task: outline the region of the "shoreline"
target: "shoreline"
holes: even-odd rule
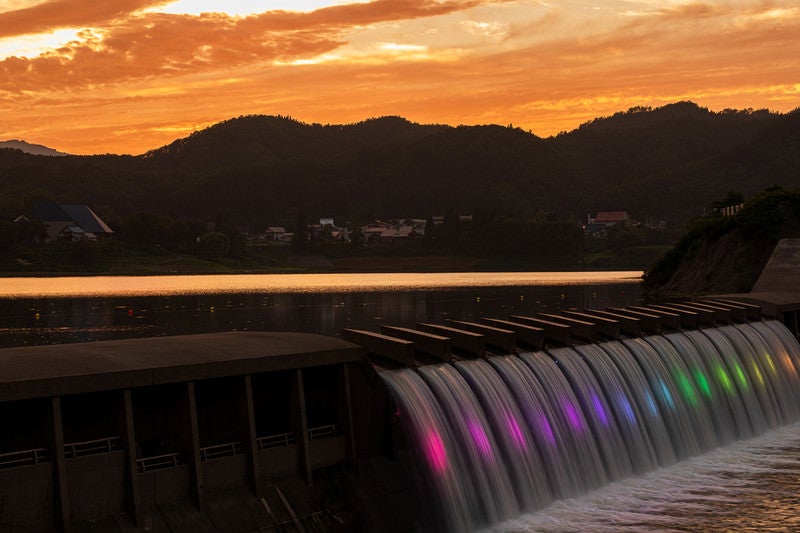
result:
[[[0,278],[45,278],[68,277],[124,276],[132,277],[195,275],[298,274],[385,274],[408,273],[421,274],[430,273],[509,272],[587,272],[644,271],[648,266],[635,262],[606,265],[588,264],[572,260],[545,260],[530,258],[493,258],[452,255],[414,255],[389,257],[373,256],[351,256],[332,258],[322,255],[294,256],[283,265],[227,265],[223,263],[199,263],[195,261],[185,264],[179,264],[180,259],[168,262],[147,262],[113,266],[104,269],[60,270],[10,270],[0,271]]]

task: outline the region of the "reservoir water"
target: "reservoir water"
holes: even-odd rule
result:
[[[504,317],[514,313],[532,313],[576,307],[601,307],[636,304],[641,300],[640,272],[576,272],[504,273],[217,275],[179,276],[122,276],[47,278],[0,278],[0,347],[237,330],[298,331],[338,336],[343,328],[353,327],[377,330],[381,324],[410,325],[420,321],[444,322],[448,319],[469,319],[483,316]]]
[[[320,275],[97,277],[67,278],[0,278],[0,347],[235,330],[303,331],[336,336],[346,326],[376,330],[381,324],[411,325],[422,320],[443,323],[449,320],[557,311],[573,307],[598,308],[639,304],[642,298],[638,272],[598,273],[517,273]],[[485,527],[491,532],[645,532],[800,532],[800,424],[771,428],[756,437],[727,442],[698,455],[594,487],[585,494],[557,498],[538,511],[498,521]]]

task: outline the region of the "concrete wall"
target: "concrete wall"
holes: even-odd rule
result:
[[[70,496],[70,510],[72,521],[86,521],[103,516],[122,513],[126,511],[127,492],[126,488],[125,451],[116,451],[105,454],[98,454],[66,460],[67,485]]]
[[[49,532],[56,530],[54,503],[54,475],[52,462],[37,465],[21,467],[13,469],[0,469],[0,530],[7,533],[22,532],[28,533]]]
[[[258,452],[258,463],[259,467],[258,472],[259,479],[264,480],[298,474],[301,472],[300,457],[300,450],[297,444],[292,445],[272,448]]]
[[[139,475],[138,480],[142,506],[147,506],[175,502],[183,500],[191,500],[192,496],[191,487],[191,474],[189,465],[181,465],[172,468],[143,473]]]
[[[204,488],[208,491],[216,491],[232,489],[247,486],[248,480],[248,460],[246,455],[236,455],[236,456],[210,460],[202,464]]]
[[[241,521],[224,509],[247,509],[249,518],[243,522],[263,528],[280,515],[292,516],[287,507],[318,509],[293,492],[294,504],[277,497],[276,486],[312,486],[318,470],[351,464],[355,456],[354,425],[350,375],[342,363],[323,366],[79,394],[58,397],[0,402],[0,422],[8,429],[0,438],[0,453],[44,448],[44,464],[0,468],[0,532],[50,532],[77,526],[78,530],[115,531],[120,523],[152,531],[222,529]],[[257,498],[269,493],[280,508],[270,515]],[[257,439],[278,435],[277,442],[265,442],[262,450]],[[165,464],[159,466],[154,458],[166,454]]]
[[[309,454],[312,468],[321,468],[345,462],[347,460],[346,439],[342,434],[337,436],[311,441],[310,444]]]

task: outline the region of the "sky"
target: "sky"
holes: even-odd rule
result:
[[[75,154],[140,154],[229,118],[255,114],[290,116],[305,123],[346,124],[393,114],[422,124],[512,124],[543,137],[571,130],[592,119],[639,106],[657,107],[686,99],[713,110],[753,108],[787,112],[800,107],[800,4],[795,0],[595,0],[371,0],[0,0],[0,140],[20,139]]]

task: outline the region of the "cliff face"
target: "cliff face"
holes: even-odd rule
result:
[[[717,239],[710,239],[698,242],[691,254],[682,260],[672,274],[665,282],[648,288],[651,295],[678,295],[693,296],[703,294],[713,294],[738,293],[750,291],[767,261],[772,248],[768,243],[748,242],[742,238],[741,232],[733,230]]]
[[[651,297],[690,296],[705,294],[738,293],[751,291],[768,261],[779,239],[800,237],[800,191],[784,191],[779,189],[764,192],[747,202],[744,207],[737,215],[730,217],[716,215],[696,220],[674,247],[645,273],[644,280],[646,290]]]

